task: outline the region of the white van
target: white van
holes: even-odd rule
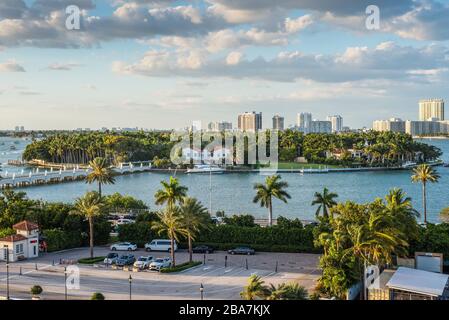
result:
[[[145,244],[145,250],[148,251],[165,251],[170,252],[171,250],[171,242],[170,240],[162,239],[154,239],[149,243]],[[175,240],[174,243],[174,250],[177,251],[177,244]]]

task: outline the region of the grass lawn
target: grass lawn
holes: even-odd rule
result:
[[[306,163],[286,162],[281,162],[279,163],[278,164],[278,168],[281,169],[312,169],[325,168],[326,166],[329,168],[340,168],[343,166],[335,165],[330,165],[318,164]]]

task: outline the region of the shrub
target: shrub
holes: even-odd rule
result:
[[[104,261],[105,257],[103,255],[102,257],[86,258],[82,258],[78,260],[78,263],[83,264],[91,264],[98,263]]]
[[[193,262],[188,262],[181,264],[178,265],[174,267],[167,268],[163,268],[160,270],[162,274],[163,273],[169,273],[178,272],[189,269],[202,264],[202,262],[196,261],[191,261]]]
[[[142,222],[122,225],[119,226],[118,230],[119,236],[118,234],[119,241],[129,241],[135,243],[140,247],[143,247],[145,243],[146,243],[154,237],[154,233],[151,229],[150,223]]]
[[[105,298],[103,294],[98,292],[96,292],[92,295],[90,300],[105,300]]]
[[[223,220],[224,223],[228,225],[244,227],[255,227],[256,225],[254,222],[254,217],[250,215],[234,215],[231,217],[225,217]]]
[[[62,250],[70,248],[80,247],[83,242],[83,238],[80,233],[75,231],[69,232],[64,231],[60,229],[51,229],[49,230],[43,230],[43,234],[46,240],[48,247],[47,249],[49,252]]]
[[[32,295],[38,295],[42,293],[43,291],[42,287],[38,285],[34,285],[31,289],[30,291]]]

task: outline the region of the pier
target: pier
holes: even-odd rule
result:
[[[0,189],[24,187],[29,186],[50,184],[81,180],[85,179],[87,175],[91,172],[91,168],[83,168],[77,167],[71,168],[63,167],[58,170],[51,168],[49,169],[33,168],[27,171],[23,169],[19,172],[11,172],[5,171],[0,173]],[[114,172],[118,175],[149,171],[152,169],[152,165],[150,161],[144,162],[131,162],[123,163],[113,168]]]

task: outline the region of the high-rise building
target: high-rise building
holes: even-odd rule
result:
[[[284,117],[282,117],[278,115],[274,115],[272,119],[273,123],[273,129],[276,130],[284,130]]]
[[[332,123],[332,132],[341,132],[343,127],[343,118],[339,115],[336,115],[332,116],[328,116],[327,119],[329,121]]]
[[[443,133],[447,129],[445,125],[445,121],[440,122],[438,121],[406,121],[406,133],[407,133],[413,136],[429,135]]]
[[[406,122],[399,118],[391,118],[388,120],[379,120],[373,121],[373,130],[376,131],[384,131],[401,132],[405,132],[406,130]]]
[[[332,123],[331,121],[327,121],[313,120],[310,124],[310,130],[307,132],[312,133],[331,133],[332,131]]]
[[[442,99],[427,99],[425,100],[420,100],[419,105],[419,120],[422,121],[427,121],[432,118],[433,118],[438,121],[440,121],[444,120],[444,100]]]
[[[208,125],[208,130],[210,131],[221,132],[227,130],[232,130],[232,124],[231,122],[223,121],[216,121],[214,122],[210,122]]]
[[[242,114],[238,115],[238,129],[242,131],[257,131],[262,129],[262,113],[257,113],[255,111],[251,112],[246,112]]]
[[[307,113],[299,113],[297,116],[297,126],[299,130],[305,133],[309,133],[311,128],[312,116],[312,115],[313,114],[305,112]]]

